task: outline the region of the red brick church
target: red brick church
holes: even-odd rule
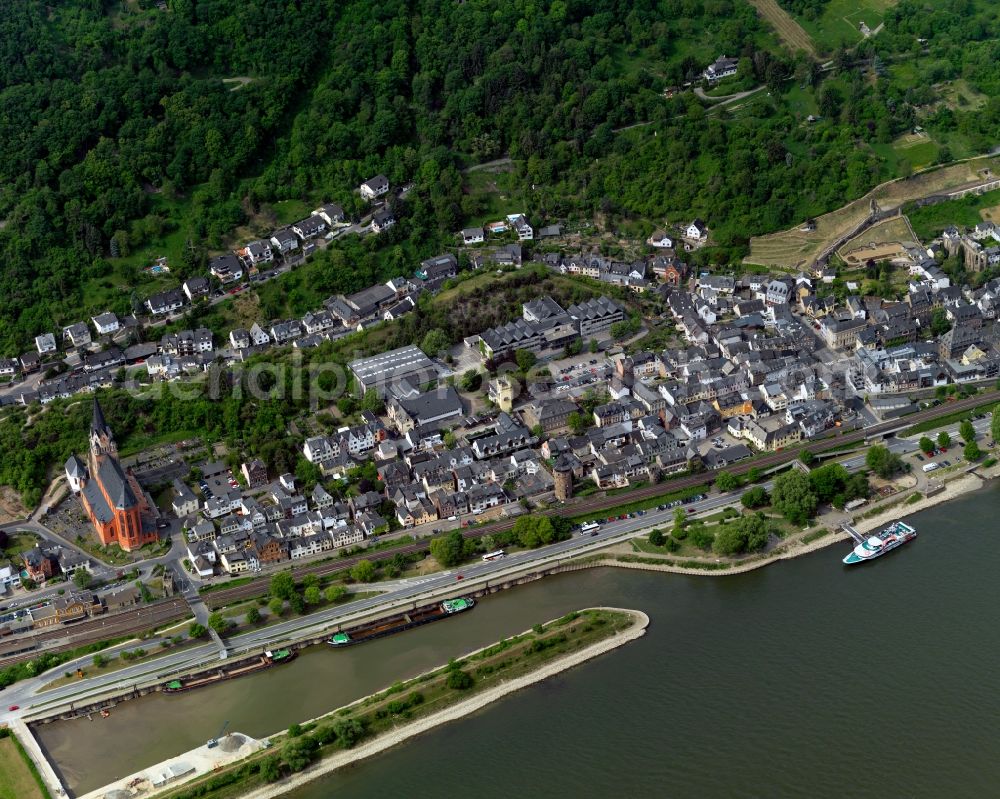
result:
[[[131,551],[158,540],[154,512],[131,470],[123,470],[118,459],[116,444],[99,403],[95,397],[90,435],[90,450],[86,468],[75,454],[66,464],[66,473],[71,489],[79,493],[84,507],[102,545],[117,544],[125,551]]]

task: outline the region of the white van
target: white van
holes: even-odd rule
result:
[[[937,462],[931,462],[924,465],[922,469],[925,473],[933,471],[941,467]]]

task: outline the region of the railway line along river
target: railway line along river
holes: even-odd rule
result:
[[[85,793],[120,776],[204,743],[228,720],[232,729],[259,737],[322,713],[467,651],[579,607],[602,605],[639,608],[650,615],[651,627],[642,639],[367,761],[360,762],[287,795],[292,799],[394,795],[421,797],[460,795],[505,799],[512,795],[562,797],[644,796],[699,797],[954,797],[991,795],[1000,779],[1000,743],[994,729],[1000,714],[1000,629],[996,623],[1000,487],[996,485],[908,518],[920,533],[916,540],[872,563],[844,568],[845,543],[749,573],[720,578],[598,569],[551,578],[482,600],[472,613],[345,650],[314,648],[289,665],[185,694],[153,696],[117,706],[110,718],[53,723],[36,731],[74,793]]]

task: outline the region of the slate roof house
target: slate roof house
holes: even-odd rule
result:
[[[370,201],[386,194],[389,190],[390,185],[387,177],[380,174],[362,183],[359,188],[359,192],[363,198]]]

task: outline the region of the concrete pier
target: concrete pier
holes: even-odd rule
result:
[[[41,748],[38,742],[25,723],[18,717],[9,722],[10,729],[17,738],[36,767],[50,793],[55,797],[68,795],[65,788]]]

